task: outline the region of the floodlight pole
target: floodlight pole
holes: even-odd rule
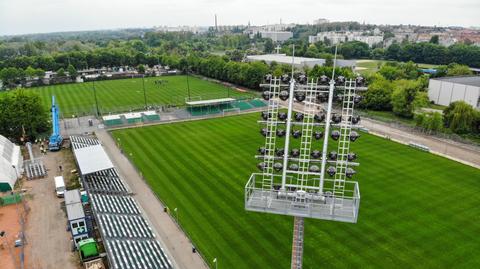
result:
[[[144,79],[145,75],[143,75],[142,78],[143,89],[144,97],[145,109],[147,109],[147,100],[145,87],[145,83]]]
[[[285,140],[284,153],[283,164],[282,177],[281,190],[285,190],[286,179],[287,175],[288,157],[289,144],[290,140],[291,122],[293,106],[294,95],[295,81],[292,76],[290,82],[289,95],[290,97],[288,103],[288,107],[286,125],[286,131]]]
[[[287,173],[288,157],[288,153],[290,136],[291,122],[293,106],[294,92],[295,85],[294,74],[295,52],[295,44],[293,44],[292,53],[292,64],[290,85],[289,92],[289,99],[287,115],[286,126],[286,131],[284,151],[283,167],[282,174],[281,190],[284,191],[285,189]]]
[[[321,172],[319,186],[319,193],[322,194],[323,192],[323,188],[325,175],[325,171],[327,159],[328,142],[329,136],[331,119],[331,115],[333,99],[335,80],[336,57],[337,55],[337,47],[335,47],[335,55],[333,68],[332,75],[329,85],[329,91],[327,109],[327,113],[325,121],[325,129],[323,145],[322,151],[322,155]]]
[[[188,94],[188,100],[190,101],[191,99],[190,94],[189,79],[188,71],[188,67],[187,66],[186,73],[187,88]]]
[[[99,117],[99,110],[97,97],[95,85],[95,80],[93,80],[93,88],[95,101],[96,107],[97,117]]]

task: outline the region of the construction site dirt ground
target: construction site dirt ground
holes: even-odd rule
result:
[[[20,220],[20,213],[23,209],[23,205],[11,204],[11,205],[0,207],[0,230],[5,232],[4,238],[0,238],[0,269],[12,269],[19,268],[20,262],[21,247],[15,248],[15,240],[20,238],[21,227]]]
[[[54,176],[63,175],[66,180],[71,177],[69,168],[74,166],[66,163],[64,151],[69,151],[69,149],[63,149],[59,152],[49,152],[45,155],[42,155],[43,162],[46,167],[48,174],[45,178],[37,179],[23,182],[21,188],[26,190],[27,199],[26,199],[29,210],[27,218],[25,235],[27,244],[25,250],[26,268],[33,269],[48,269],[52,268],[73,269],[81,268],[78,253],[72,251],[71,234],[66,230],[67,224],[67,219],[64,210],[62,210],[61,205],[63,198],[58,198],[55,193],[55,189]],[[40,156],[37,147],[34,147],[36,157]],[[62,170],[61,172],[58,165],[62,165]]]

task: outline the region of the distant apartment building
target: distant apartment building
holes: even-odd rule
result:
[[[324,18],[320,18],[315,20],[314,19],[313,24],[317,25],[324,24],[329,22],[330,21]]]
[[[208,31],[208,27],[196,26],[160,26],[153,28],[158,32],[191,32],[196,34],[209,32]]]
[[[245,59],[249,62],[262,61],[268,64],[275,62],[281,64],[293,65],[298,68],[308,67],[312,68],[316,65],[321,66],[325,65],[326,61],[325,59],[316,58],[298,57],[287,56],[286,54],[266,54],[262,55],[250,55]],[[356,66],[356,60],[349,60],[337,59],[335,64],[339,67],[345,67],[350,68],[354,70]]]
[[[309,43],[315,43],[319,41],[323,42],[327,40],[333,45],[350,41],[358,41],[363,42],[367,44],[371,47],[376,44],[383,42],[383,36],[377,28],[372,34],[365,34],[365,32],[356,31],[334,32],[320,32],[314,36],[309,36]]]
[[[283,42],[293,37],[293,33],[292,32],[280,31],[261,31],[260,34],[262,38],[269,38],[273,40],[275,42]]]
[[[244,30],[244,34],[248,34],[252,39],[255,35],[260,34],[262,38],[270,38],[274,41],[278,42],[282,42],[289,39],[289,38],[293,37],[293,33],[289,31],[285,31],[289,28],[292,28],[296,26],[295,24],[285,24],[279,23],[281,24],[274,24],[259,26],[249,26]]]

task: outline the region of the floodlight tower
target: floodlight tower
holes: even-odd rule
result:
[[[262,95],[268,103],[267,110],[262,113],[259,123],[264,126],[260,132],[265,138],[265,146],[259,148],[256,158],[261,160],[258,166],[262,173],[253,173],[245,187],[245,210],[294,216],[294,225],[291,269],[302,269],[303,249],[304,217],[353,223],[357,222],[360,198],[358,182],[347,180],[357,172],[352,168],[359,165],[355,160],[357,155],[350,151],[350,144],[360,136],[354,129],[359,127],[360,117],[354,114],[354,105],[362,99],[356,92],[366,90],[363,77],[347,80],[342,76],[335,77],[334,70],[331,79],[323,76],[318,79],[309,79],[304,75],[284,75],[279,78],[267,74],[266,83],[259,86],[266,88]],[[337,151],[328,152],[330,137],[337,145]],[[334,98],[341,101],[340,111],[333,111]],[[286,113],[279,110],[281,102],[289,100]]]

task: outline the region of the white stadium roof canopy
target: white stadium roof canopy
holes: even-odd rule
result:
[[[74,152],[81,174],[84,175],[90,174],[95,172],[113,168],[114,166],[106,153],[101,145],[92,145],[94,146],[82,147],[84,148],[75,149]]]

